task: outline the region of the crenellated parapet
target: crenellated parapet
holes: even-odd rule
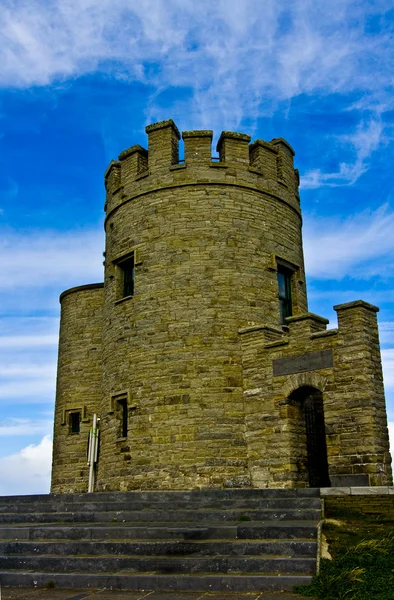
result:
[[[216,147],[219,157],[212,157],[212,146],[213,132],[209,130],[196,130],[180,132],[172,120],[166,120],[147,126],[148,150],[139,145],[135,145],[120,153],[118,160],[110,163],[105,175],[107,198],[106,208],[107,214],[121,203],[139,195],[149,192],[158,187],[210,182],[243,185],[247,187],[258,188],[276,196],[298,209],[299,201],[298,193],[299,177],[293,163],[294,151],[288,142],[280,138],[268,142],[259,139],[251,143],[251,137],[245,133],[222,131]],[[179,145],[181,137],[184,145],[184,159],[179,161]]]

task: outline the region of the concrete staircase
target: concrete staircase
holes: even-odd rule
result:
[[[0,583],[4,586],[36,586],[53,585],[66,588],[104,588],[135,590],[259,591],[268,590],[290,590],[296,585],[309,583],[316,570],[317,542],[317,529],[321,514],[319,489],[236,489],[232,490],[183,491],[173,492],[150,491],[7,497],[0,497]]]

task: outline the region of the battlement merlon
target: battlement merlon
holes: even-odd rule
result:
[[[271,140],[270,144],[271,144],[279,151],[281,151],[288,155],[292,160],[295,155],[295,152],[291,145],[283,138],[275,138]]]
[[[268,142],[259,139],[249,145],[249,149],[250,167],[260,172],[265,178],[275,180],[277,177],[277,171],[278,149]]]
[[[235,132],[223,131],[218,141],[216,150],[219,154],[220,162],[235,163],[243,164],[247,166],[250,166],[249,155],[249,142],[251,141],[251,137],[246,134]]]
[[[337,312],[338,324],[339,329],[345,334],[356,335],[359,339],[366,337],[378,344],[379,337],[377,319],[378,307],[362,300],[355,301],[334,306],[334,310]]]
[[[137,144],[125,150],[119,154],[118,159],[121,164],[121,184],[124,185],[130,182],[135,181],[137,177],[148,170],[148,150]]]
[[[294,158],[295,152],[290,144],[282,138],[273,138],[270,143],[278,150],[277,167],[277,176],[278,180],[290,189],[294,189],[296,193],[298,189],[299,180],[298,176],[295,172],[294,167]]]
[[[172,119],[162,121],[147,126],[145,130],[148,135],[148,163],[149,171],[152,172],[163,168],[167,168],[171,165],[179,164],[179,141],[181,137],[179,130]]]
[[[191,131],[186,131],[182,132],[182,137],[184,144],[185,161],[186,165],[194,163],[209,163],[211,160],[213,130],[193,130]]]
[[[112,160],[109,165],[104,174],[104,178],[105,186],[107,194],[113,193],[115,191],[121,186],[121,165],[119,161]]]
[[[326,327],[329,323],[329,320],[313,313],[308,312],[288,317],[285,320],[289,330],[289,336],[300,337],[320,332],[326,331]]]

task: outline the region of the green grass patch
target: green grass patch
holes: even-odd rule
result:
[[[344,514],[335,513],[335,518],[327,519],[323,527],[323,533],[326,537],[328,544],[328,548],[333,560],[322,559],[319,576],[314,577],[311,585],[297,587],[296,592],[315,599],[333,600],[394,600],[394,520],[384,520],[380,517],[367,515],[353,512]]]

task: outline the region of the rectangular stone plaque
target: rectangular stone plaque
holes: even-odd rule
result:
[[[362,487],[369,486],[369,480],[368,475],[364,474],[360,474],[358,475],[331,476],[330,478],[332,487]]]
[[[277,359],[273,360],[273,376],[280,376],[303,372],[333,367],[333,351],[330,349],[317,352],[307,353],[302,355]]]

